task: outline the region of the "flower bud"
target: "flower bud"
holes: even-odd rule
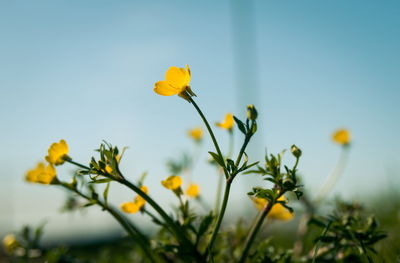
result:
[[[292,145],[291,147],[291,151],[293,155],[297,158],[299,158],[302,154],[301,148],[300,150],[296,145]]]
[[[255,107],[253,107],[255,106],[251,104],[247,106],[247,118],[250,120],[256,120],[258,115],[258,113]]]

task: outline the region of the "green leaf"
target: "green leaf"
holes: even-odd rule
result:
[[[110,186],[110,182],[109,184],[108,182],[103,193],[103,197],[105,202],[105,205],[108,206],[108,194]]]
[[[245,135],[247,134],[246,128],[244,123],[240,120],[234,116],[233,117],[240,131]]]
[[[215,161],[222,167],[226,167],[225,166],[224,160],[221,159],[219,155],[213,152],[209,151],[208,153],[212,156]]]
[[[206,216],[205,216],[200,224],[198,232],[198,237],[201,237],[208,229],[213,221],[213,217],[212,213],[211,213]]]
[[[102,179],[101,179],[89,182],[89,183],[96,184],[108,183],[112,181],[112,179],[106,178]]]

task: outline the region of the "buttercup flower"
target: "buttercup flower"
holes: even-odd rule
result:
[[[194,128],[188,131],[188,135],[197,142],[200,142],[203,136],[203,132],[202,128],[198,127]]]
[[[344,129],[340,129],[336,131],[335,131],[332,136],[332,140],[336,143],[342,145],[348,145],[350,142],[350,132],[348,130]]]
[[[290,211],[281,205],[282,204],[276,203],[271,209],[267,216],[268,218],[280,220],[285,221],[289,220],[293,218],[293,214],[289,212]],[[252,199],[257,209],[261,210],[265,207],[267,203],[267,199],[261,198],[256,197]],[[278,201],[284,201],[285,199],[283,196],[278,199]]]
[[[180,187],[182,183],[182,179],[178,176],[176,176],[172,175],[174,176],[170,176],[165,180],[161,181],[162,185],[166,188],[170,190],[176,190]]]
[[[200,189],[199,185],[195,184],[190,184],[186,191],[187,196],[194,198],[197,198],[198,197],[200,193]]]
[[[217,122],[216,125],[221,128],[228,130],[232,130],[234,125],[234,121],[233,114],[229,113],[227,115],[226,113],[224,120],[221,122]]]
[[[186,65],[186,68],[179,68],[174,66],[169,68],[165,76],[165,80],[156,82],[155,85],[154,90],[158,95],[168,96],[177,95],[190,102],[190,96],[196,96],[191,89],[189,85],[191,78],[191,74],[190,69],[188,65]]]
[[[59,165],[63,164],[65,160],[63,159],[68,156],[68,146],[65,140],[61,140],[57,143],[53,143],[48,150],[48,154],[45,158],[50,164]]]
[[[6,235],[3,239],[3,245],[5,249],[7,252],[11,252],[16,248],[20,245],[19,244],[14,235],[10,234],[8,235]]]
[[[145,205],[146,201],[139,195],[137,195],[134,200],[133,202],[128,202],[121,204],[121,206],[120,207],[123,212],[128,213],[135,213],[139,211]],[[143,186],[139,188],[148,195],[148,188],[145,186]]]
[[[36,168],[29,170],[26,174],[26,178],[25,176],[26,181],[34,183],[49,184],[51,183],[56,176],[56,171],[53,165],[50,164],[46,166],[43,162],[41,162],[37,164]]]

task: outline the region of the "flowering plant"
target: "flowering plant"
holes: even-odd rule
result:
[[[191,160],[186,156],[182,162],[170,161],[169,166],[172,174],[161,181],[162,186],[174,194],[179,205],[174,214],[169,213],[160,205],[152,194],[151,187],[144,184],[144,176],[136,183],[129,181],[120,167],[124,151],[106,142],[102,143],[97,151],[100,157],[92,157],[88,164],[82,164],[69,155],[69,147],[64,139],[51,145],[45,158],[46,163],[40,162],[34,169],[27,171],[26,178],[27,182],[58,186],[65,189],[86,202],[82,207],[97,206],[107,212],[121,225],[136,244],[136,261],[149,262],[270,262],[312,261],[329,262],[339,260],[345,261],[349,259],[371,259],[370,253],[374,251],[372,246],[386,235],[377,230],[376,220],[372,217],[365,221],[361,213],[351,212],[354,206],[348,205],[331,216],[321,217],[316,214],[319,202],[324,199],[332,187],[332,178],[328,180],[317,200],[312,200],[305,194],[297,171],[302,152],[295,144],[289,148],[295,163],[291,166],[284,164],[284,152],[277,154],[266,154],[263,164],[257,161],[250,162],[246,150],[257,130],[258,111],[254,105],[247,106],[247,119],[241,120],[232,113],[227,114],[222,122],[217,122],[216,126],[228,131],[231,144],[226,155],[221,149],[209,122],[193,98],[195,94],[190,87],[191,72],[187,64],[185,68],[170,67],[167,72],[164,80],[155,83],[154,90],[157,94],[165,96],[177,95],[190,103],[198,113],[213,143],[214,149],[209,152],[212,164],[218,169],[218,188],[215,207],[212,211],[202,200],[200,186],[184,176],[183,171],[191,168]],[[268,182],[264,185],[254,187],[247,193],[259,212],[250,225],[239,223],[233,232],[222,228],[232,186],[238,176],[247,176],[251,174],[256,175]],[[297,200],[306,208],[299,225],[298,239],[294,244],[293,250],[281,251],[269,246],[270,241],[262,232],[267,220],[288,221],[294,219],[293,206]],[[110,184],[120,184],[131,190],[134,194],[131,199],[123,203],[117,208],[108,202]],[[159,234],[150,238],[128,215],[140,213],[151,218],[153,222],[160,227]],[[57,166],[67,164],[74,165],[77,169],[70,182],[62,181],[57,175]],[[350,133],[346,130],[340,130],[333,135],[333,140],[343,147],[346,152],[350,143]],[[311,245],[304,241],[309,228],[307,222],[323,229]],[[8,252],[12,254],[23,243],[13,236],[7,236],[4,242]],[[237,154],[233,156],[233,133],[236,129],[243,135],[243,141]],[[198,145],[202,142],[204,134],[202,127],[196,127],[187,133]],[[208,212],[203,214],[193,209],[192,202],[200,202]],[[104,185],[101,194],[93,185]],[[331,176],[336,180],[340,172]],[[188,181],[188,186],[184,188],[184,181]]]

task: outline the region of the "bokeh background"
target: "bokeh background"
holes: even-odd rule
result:
[[[115,233],[119,228],[112,218],[94,207],[84,213],[60,214],[60,209],[67,195],[55,187],[26,184],[23,175],[47,154],[48,145],[62,138],[69,143],[71,157],[86,164],[103,139],[121,147],[128,146],[121,167],[130,180],[137,180],[143,172],[148,172],[146,183],[155,199],[166,205],[174,204],[173,195],[161,186],[160,181],[169,175],[165,163],[170,159],[179,159],[183,152],[194,153],[194,144],[187,136],[187,129],[203,124],[192,106],[178,97],[157,96],[152,90],[155,82],[164,78],[165,71],[171,66],[190,65],[192,72],[191,87],[198,96],[197,101],[211,122],[220,121],[227,111],[244,118],[246,104],[253,103],[259,110],[259,132],[249,148],[250,160],[262,160],[265,149],[275,154],[295,143],[304,151],[299,169],[309,190],[316,191],[336,165],[341,150],[329,138],[336,128],[348,128],[353,136],[349,162],[332,194],[363,201],[389,190],[397,191],[399,183],[400,79],[399,70],[400,52],[400,1],[394,1],[228,1],[0,1],[0,85],[1,93],[0,116],[1,129],[0,144],[0,237],[23,226],[47,221],[45,239],[49,242],[66,242],[75,238],[94,239]],[[207,165],[207,151],[214,148],[207,137],[201,147],[201,154],[193,172],[193,180],[201,185],[205,200],[211,204],[214,199],[217,179],[215,170]],[[227,215],[240,215],[241,207],[253,207],[246,194],[255,182],[254,178],[242,176],[235,183]],[[112,202],[117,204],[134,198],[130,192],[112,184],[110,195]],[[68,178],[74,167],[66,164],[58,170],[61,178]],[[223,148],[227,149],[228,138],[226,132],[215,129]],[[146,220],[139,215],[132,215],[133,219],[147,226]],[[236,148],[242,138],[236,133]],[[288,154],[288,163],[293,161]]]

